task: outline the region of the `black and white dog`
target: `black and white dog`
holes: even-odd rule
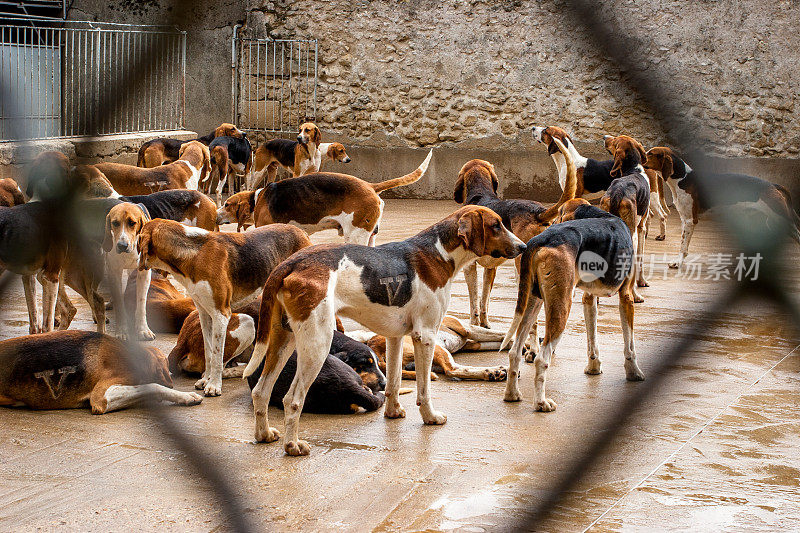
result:
[[[249,175],[251,170],[253,152],[249,141],[246,137],[246,133],[242,133],[242,137],[223,136],[215,138],[209,145],[211,159],[212,171],[209,175],[209,188],[213,185],[212,175],[215,168],[218,179],[216,191],[216,203],[220,206],[222,189],[227,181],[229,194],[235,193],[234,178],[236,174]]]

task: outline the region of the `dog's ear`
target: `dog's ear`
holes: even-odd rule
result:
[[[465,201],[465,174],[462,167],[462,172],[459,172],[458,178],[456,183],[453,196],[455,201],[459,204],[463,204]]]
[[[138,236],[137,243],[137,249],[139,253],[139,260],[138,267],[139,271],[148,269],[147,258],[150,252],[151,244],[151,230],[144,227]]]
[[[615,178],[620,177],[621,173],[621,168],[624,160],[626,156],[626,151],[623,149],[615,149],[613,153],[614,159],[614,164],[610,171],[610,175]]]
[[[242,199],[238,199],[236,210],[235,209],[237,222],[242,223],[246,221],[253,211],[250,201],[245,201]],[[256,195],[252,195],[253,198]]]
[[[203,155],[203,164],[200,177],[198,181],[198,185],[206,180],[211,171],[211,160],[210,151],[207,146],[203,145],[202,149]]]
[[[458,222],[458,237],[466,249],[471,251],[480,257],[484,255],[485,249],[485,231],[483,217],[478,211],[471,211],[461,216]]]
[[[637,141],[633,141],[635,142],[635,146],[640,156],[640,162],[643,166],[646,161],[647,157],[646,151],[645,151],[643,146]]]
[[[315,124],[312,136],[312,140],[317,147],[321,142],[321,133],[318,127],[317,128]]]
[[[499,185],[499,181],[494,167],[490,162],[489,167],[489,168],[492,184],[493,189],[496,195]]]
[[[663,153],[658,155],[661,160],[661,172],[663,179],[667,180],[671,177],[674,172],[673,159],[671,155],[667,153]]]
[[[106,252],[111,251],[113,244],[113,235],[111,229],[110,212],[105,219],[105,226],[104,239],[102,245],[102,249]]]
[[[344,327],[341,320],[338,316],[335,316],[336,326],[336,330],[342,333],[345,333]]]

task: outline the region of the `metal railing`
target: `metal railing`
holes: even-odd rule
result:
[[[316,40],[281,40],[242,38],[234,34],[232,49],[232,67],[233,73],[232,94],[234,121],[241,129],[260,131],[273,134],[296,134],[298,125],[304,120],[316,120],[317,67],[318,45]]]
[[[0,108],[0,140],[38,139],[90,135],[102,135],[180,129],[184,126],[185,102],[186,32],[170,28],[67,21],[32,25],[6,25],[0,27],[0,80],[7,93]],[[145,60],[153,64],[136,90],[123,100],[123,93],[115,89],[129,65],[140,61],[143,48],[156,52]],[[115,101],[118,105],[116,114],[100,113],[102,101]]]

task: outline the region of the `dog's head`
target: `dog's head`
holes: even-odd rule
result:
[[[545,127],[533,127],[533,135],[536,140],[546,146],[549,154],[559,153],[559,150],[557,146],[553,141],[554,138],[559,139],[565,147],[570,148],[571,139],[568,133],[563,128],[552,126]]]
[[[302,144],[307,144],[311,142],[318,146],[321,141],[321,135],[320,131],[314,123],[310,122],[306,122],[300,125],[299,133],[296,140]]]
[[[605,148],[613,155],[614,163],[610,172],[612,177],[620,177],[623,166],[634,166],[638,164],[643,164],[647,157],[643,147],[640,143],[631,137],[626,135],[622,135],[614,137],[608,135],[604,137]]]
[[[331,143],[327,150],[326,154],[331,160],[340,162],[345,163],[349,163],[351,159],[346,152],[345,147],[341,143],[335,142]]]
[[[457,203],[462,204],[468,199],[468,192],[474,190],[488,190],[490,186],[492,191],[496,195],[499,185],[499,181],[493,165],[487,161],[478,159],[474,159],[464,164],[459,172],[454,191],[454,199]]]
[[[149,376],[149,381],[163,385],[173,389],[173,382],[170,374],[167,356],[156,347],[148,346],[142,347],[142,351],[148,356],[140,363],[142,366],[141,371],[142,377]],[[143,380],[141,382],[148,382]]]
[[[28,168],[25,193],[30,198],[36,197],[40,199],[56,198],[68,193],[70,185],[70,165],[68,157],[61,152],[51,151],[46,151],[41,153],[36,157]]]
[[[139,235],[145,225],[151,219],[142,206],[127,202],[123,202],[113,207],[106,216],[105,223],[105,233],[102,247],[105,252],[113,251],[118,254],[135,252]]]
[[[255,193],[252,191],[242,191],[229,197],[217,211],[217,225],[228,223],[236,223],[241,225],[248,224],[254,224],[253,215],[255,204]]]
[[[245,134],[240,130],[233,124],[229,123],[223,123],[214,130],[214,137],[228,136],[238,138],[243,138]]]
[[[189,161],[195,168],[199,168],[201,172],[198,183],[204,182],[211,170],[211,159],[209,147],[201,142],[197,141],[190,141],[180,146],[178,159]]]
[[[674,172],[673,163],[673,153],[671,149],[667,147],[652,147],[646,154],[645,168],[654,170],[660,173],[665,180],[670,178]]]
[[[559,208],[557,217],[555,223],[565,222],[566,221],[575,219],[574,213],[581,205],[591,205],[590,202],[582,198],[574,198],[566,202]]]
[[[503,225],[501,218],[493,210],[480,206],[466,206],[453,214],[457,224],[457,237],[460,246],[479,257],[513,258],[525,251],[526,245]]]
[[[71,174],[72,183],[81,194],[88,198],[105,198],[117,195],[111,183],[101,171],[92,165],[77,165],[72,169]]]
[[[356,373],[360,376],[365,386],[370,389],[374,393],[385,390],[386,383],[386,379],[378,364],[378,358],[371,348],[361,342],[354,342],[349,344],[349,351],[333,354],[338,358],[354,369]]]

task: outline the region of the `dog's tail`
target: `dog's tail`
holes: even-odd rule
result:
[[[140,148],[138,152],[137,165],[135,166],[140,167],[145,167],[145,152],[149,145],[149,143],[144,143]]]
[[[533,282],[535,256],[538,248],[535,244],[536,237],[528,241],[528,247],[521,257],[520,276],[517,299],[514,317],[508,331],[502,341],[500,348],[501,351],[507,347],[516,334],[520,326],[523,315],[528,306]]]
[[[789,213],[788,213],[792,220],[791,221],[795,227],[796,232],[795,237],[796,239],[799,233],[800,235],[800,218],[796,210],[795,210],[789,190],[782,186],[777,184],[773,184],[778,191],[785,199],[787,207]]]
[[[417,169],[410,173],[401,177],[373,184],[372,185],[376,193],[380,193],[383,191],[393,188],[411,184],[419,180],[425,173],[432,157],[432,150],[431,150],[424,161]]]
[[[540,222],[549,222],[556,218],[559,209],[562,205],[576,196],[577,186],[577,173],[573,158],[567,149],[559,139],[553,138],[553,140],[565,159],[567,171],[565,186],[561,196],[556,204],[547,209],[537,217]]]
[[[276,366],[280,350],[282,349],[289,332],[283,328],[284,308],[277,296],[278,292],[282,287],[285,276],[289,273],[291,266],[281,263],[272,273],[266,283],[263,291],[253,353],[243,372],[243,380],[252,375],[263,361],[267,359],[262,375],[267,374]]]

